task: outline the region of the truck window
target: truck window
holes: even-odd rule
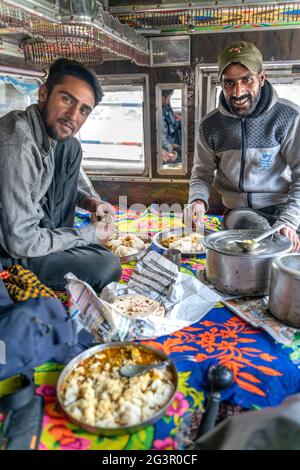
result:
[[[24,110],[28,106],[33,103],[37,102],[38,94],[38,89],[40,85],[39,80],[32,78],[26,78],[4,75],[0,77],[0,117],[9,112],[13,110]]]
[[[102,85],[104,96],[101,103],[94,109],[92,114],[82,127],[77,136],[81,143],[83,151],[83,167],[87,172],[95,174],[131,174],[140,175],[144,174],[146,167],[145,143],[147,136],[147,122],[150,117],[145,115],[145,84],[122,84]]]

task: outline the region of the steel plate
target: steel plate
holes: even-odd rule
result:
[[[147,234],[139,233],[125,233],[121,232],[114,238],[118,238],[119,236],[130,235],[134,235],[141,239],[146,243],[150,243],[148,247],[134,254],[126,256],[118,257],[120,260],[121,264],[125,263],[129,263],[135,261],[137,261],[144,257],[149,250],[150,252],[152,241],[151,237]],[[104,245],[108,250],[112,252],[106,245]]]
[[[181,228],[168,230],[164,230],[156,234],[155,235],[152,240],[155,245],[161,249],[166,250],[168,250],[168,248],[161,245],[161,240],[166,238],[170,238],[172,236],[180,236],[178,235],[184,236],[189,235],[192,233],[196,233],[183,227],[184,228]],[[192,252],[181,252],[182,255],[188,257],[193,256],[202,255],[206,253],[205,249],[202,250],[204,251]],[[214,231],[208,229],[204,229],[204,236],[206,236],[212,233],[214,233]]]
[[[171,404],[175,397],[178,385],[178,376],[176,368],[173,361],[171,359],[168,367],[171,368],[175,388],[171,397],[165,405],[150,419],[135,425],[116,428],[102,428],[90,425],[77,420],[70,415],[63,404],[63,400],[61,396],[61,389],[68,376],[78,365],[78,364],[99,352],[111,348],[116,348],[126,346],[135,346],[142,349],[154,352],[159,360],[169,360],[170,358],[162,352],[152,347],[133,342],[117,342],[113,343],[110,343],[98,345],[87,350],[77,356],[67,364],[61,373],[57,385],[57,398],[60,405],[69,420],[79,427],[84,429],[90,433],[106,436],[122,435],[136,432],[145,427],[151,425],[163,417],[167,409]]]

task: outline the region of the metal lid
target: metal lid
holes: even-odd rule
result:
[[[263,233],[261,230],[228,230],[224,231],[216,232],[204,238],[203,243],[205,247],[217,252],[234,256],[249,257],[256,257],[267,258],[286,253],[292,248],[292,243],[289,239],[276,233],[276,234],[267,238],[258,243],[257,247],[251,251],[245,251],[234,242],[237,240],[253,239]]]

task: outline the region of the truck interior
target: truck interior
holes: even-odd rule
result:
[[[23,109],[36,102],[40,85],[44,83],[49,65],[59,57],[66,57],[83,63],[96,72],[104,93],[103,99],[77,134],[83,150],[81,185],[88,192],[98,195],[116,207],[118,230],[133,233],[146,232],[151,238],[159,231],[169,228],[176,229],[182,226],[182,210],[188,202],[189,184],[199,123],[204,116],[217,107],[221,87],[218,77],[217,57],[226,45],[239,40],[252,42],[261,51],[267,76],[279,96],[300,105],[300,1],[223,0],[187,2],[177,0],[0,0],[0,117],[13,110]],[[217,390],[218,415],[214,417],[214,424],[234,415],[242,416],[244,412],[281,405],[284,399],[300,392],[300,331],[285,325],[285,340],[279,334],[276,338],[268,333],[268,325],[249,320],[247,312],[265,311],[264,300],[255,298],[248,304],[231,302],[230,307],[222,300],[192,325],[167,335],[142,341],[174,359],[179,378],[175,400],[160,420],[132,433],[114,436],[95,435],[71,423],[60,408],[55,397],[55,385],[63,366],[51,361],[35,369],[35,386],[46,403],[40,439],[34,448],[49,450],[76,450],[95,449],[144,450],[153,449],[157,451],[191,449],[194,441],[210,429],[201,427],[204,411],[214,398],[213,378],[209,371],[213,365],[226,366],[233,374],[234,383]],[[175,114],[177,128],[176,159],[165,161],[163,103],[166,95]],[[218,193],[212,190],[205,224],[207,231],[220,231],[224,207]],[[204,281],[205,255],[182,257],[180,271]],[[136,262],[123,262],[122,283],[126,284],[132,276]],[[79,209],[75,219],[78,227],[88,222],[88,215]],[[66,292],[57,295],[66,306]],[[266,440],[263,448],[271,450],[272,444]],[[7,389],[0,384],[0,394]]]

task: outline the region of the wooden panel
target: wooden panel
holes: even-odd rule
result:
[[[212,34],[203,34],[193,35],[191,44],[192,58],[193,63],[217,63],[217,56],[225,46],[235,41],[242,40],[252,42],[261,50],[264,61],[276,60],[274,61],[285,60],[300,60],[300,29],[290,29],[288,30],[255,31],[243,32],[244,33],[231,32]]]
[[[112,204],[119,204],[119,196],[127,196],[129,206],[136,203],[144,204],[147,206],[153,203],[161,204],[163,203],[172,204],[176,203],[185,204],[188,198],[188,184],[164,183],[132,182],[113,182],[103,181],[99,182],[95,181],[93,184],[96,190],[102,198],[109,200]]]
[[[160,204],[166,203],[170,206],[174,204],[179,204],[183,207],[188,202],[188,183],[168,183],[164,182],[160,183],[146,182],[122,182],[100,181],[92,181],[95,189],[103,199],[107,200],[113,204],[119,205],[120,200],[120,196],[127,196],[127,205],[128,209],[132,204],[143,204],[147,207],[153,203]],[[224,208],[221,202],[219,195],[213,191],[209,202],[210,208],[209,212],[219,214],[223,212]]]

